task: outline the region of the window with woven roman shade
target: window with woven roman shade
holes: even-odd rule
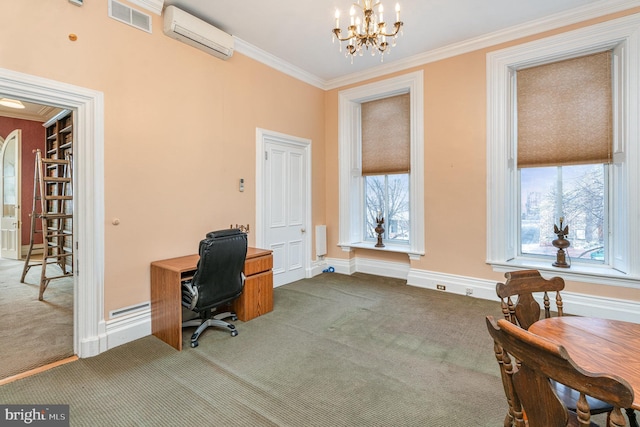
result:
[[[568,228],[570,247],[565,250],[569,267],[565,274],[577,282],[592,282],[607,286],[635,286],[640,273],[640,245],[634,244],[640,232],[640,131],[637,107],[640,103],[640,63],[637,59],[637,48],[640,44],[640,14],[596,24],[487,53],[487,262],[497,271],[508,269],[539,269],[542,262],[553,268],[558,256],[552,241],[557,238],[555,228],[561,219]],[[547,73],[551,75],[540,82],[529,81],[528,77]],[[548,96],[547,101],[536,98],[543,93]],[[560,101],[576,103],[555,104]]]
[[[410,98],[408,93],[404,94],[362,103],[361,108],[362,143],[362,175],[381,175],[401,173],[408,173],[410,169]]]
[[[516,75],[517,93],[517,163],[520,179],[520,253],[524,255],[553,256],[556,250],[550,245],[555,236],[553,227],[562,218],[569,227],[569,239],[572,243],[566,253],[575,260],[604,263],[608,242],[605,238],[608,222],[606,178],[613,151],[613,100],[612,55],[611,50],[518,70]]]
[[[517,71],[517,162],[518,168],[603,163],[610,163],[612,158],[613,125],[612,120],[612,63],[610,50],[594,54],[538,66]]]
[[[424,72],[420,70],[338,91],[339,207],[338,245],[344,250],[363,248],[384,252],[405,253],[413,260],[418,260],[425,253],[424,150]],[[377,246],[379,237],[383,239],[384,247]],[[384,233],[377,225],[383,221]],[[372,142],[370,135],[378,142]],[[383,160],[382,166],[376,160]]]

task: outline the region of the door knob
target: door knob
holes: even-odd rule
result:
[[[305,228],[301,228],[301,232],[304,233],[306,232],[306,229]]]

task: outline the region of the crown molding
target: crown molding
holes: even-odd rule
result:
[[[367,70],[328,80],[323,79],[267,52],[233,35],[236,51],[283,73],[323,90],[329,90],[356,83],[444,59],[544,32],[640,6],[640,0],[600,0],[600,1],[518,25],[429,51],[401,60],[377,66]],[[128,0],[132,3],[137,4],[155,13],[161,14],[164,0]]]
[[[350,74],[336,79],[324,80],[252,45],[234,36],[237,46],[237,51],[286,74],[324,90],[329,90],[375,78],[381,76],[481,49],[551,30],[640,6],[640,0],[602,0],[591,4],[498,31],[429,51],[401,60],[374,67],[368,70]]]
[[[129,2],[145,9],[149,11],[158,15],[161,15],[163,10],[164,0],[128,0]]]
[[[426,52],[408,58],[372,68],[367,71],[355,73],[334,79],[325,82],[325,89],[328,90],[359,82],[384,75],[459,55],[536,34],[607,15],[640,6],[640,0],[601,0],[601,1],[567,11],[551,15],[547,17],[504,29]]]
[[[290,76],[321,89],[325,89],[326,81],[267,52],[235,36],[233,36],[235,44],[235,51],[240,53],[279,71]]]

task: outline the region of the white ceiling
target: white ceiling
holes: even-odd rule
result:
[[[16,118],[35,121],[45,122],[60,112],[60,108],[48,106],[22,101],[25,106],[25,109],[16,109],[0,105],[0,117],[5,117]]]
[[[332,31],[336,7],[341,11],[341,26],[344,33],[351,0],[130,0],[158,14],[163,6],[174,5],[197,16],[234,36],[236,40],[236,50],[262,61],[300,79],[325,89],[336,87],[461,53],[622,10],[640,6],[640,0],[382,0],[387,18],[394,17],[395,2],[399,2],[401,7],[401,19],[404,23],[403,34],[381,64],[379,56],[364,55],[353,58],[353,63],[340,52],[337,42],[332,44]],[[0,116],[46,121],[57,113],[59,109],[35,104],[28,105],[26,110],[14,110],[0,106]]]
[[[395,18],[393,11],[396,1],[400,3],[401,19],[404,23],[403,35],[398,38],[397,45],[385,58],[382,65],[377,54],[374,58],[369,54],[353,59],[353,63],[339,52],[338,43],[332,43],[332,29],[335,24],[334,14],[337,7],[341,12],[341,26],[344,34],[351,0],[279,0],[275,1],[253,0],[164,0],[164,5],[174,5],[193,14],[240,39],[235,48],[245,54],[242,44],[267,52],[303,74],[309,74],[309,80],[317,79],[317,86],[332,86],[332,82],[370,73],[372,69],[388,68],[445,48],[458,47],[489,40],[487,45],[502,41],[552,28],[639,5],[640,1],[632,0],[382,0],[387,18]]]

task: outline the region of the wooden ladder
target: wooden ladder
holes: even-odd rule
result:
[[[72,162],[71,155],[67,154],[65,159],[43,158],[39,148],[36,152],[34,180],[33,206],[31,216],[30,243],[21,278],[21,283],[25,283],[25,276],[31,267],[41,265],[39,300],[43,300],[43,294],[50,281],[55,279],[73,276],[73,216],[71,203],[73,199],[72,184]],[[36,234],[43,234],[43,248],[42,261],[31,262]],[[52,276],[47,275],[47,265],[57,265],[62,271]],[[38,228],[38,219],[40,219],[40,228]]]

